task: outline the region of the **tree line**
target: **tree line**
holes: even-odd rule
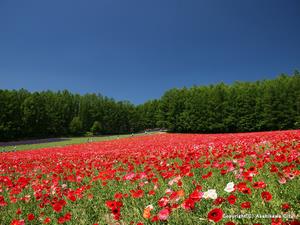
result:
[[[194,86],[190,88],[176,88],[169,90],[159,99],[149,101],[137,106],[127,101],[118,101],[101,95],[91,94],[82,95],[73,94],[66,90],[55,92],[49,91],[35,92],[31,93],[23,89],[19,90],[0,90],[0,140],[5,141],[26,138],[37,138],[89,134],[115,134],[130,133],[155,128],[165,128],[171,132],[213,133],[220,132],[238,132],[295,129],[300,128],[300,73],[297,71],[291,76],[283,74],[272,80],[265,80],[254,82],[239,82],[229,85],[222,83],[206,86]]]
[[[113,99],[99,95],[93,94],[87,94],[82,96],[77,94],[73,94],[66,90],[57,92],[47,91],[31,93],[23,89],[19,90],[0,90],[0,140],[13,140],[23,138],[37,138],[52,137],[74,135],[81,135],[91,131],[94,134],[119,134],[131,132],[135,132],[140,129],[138,126],[137,113],[134,105],[126,101],[118,102]]]

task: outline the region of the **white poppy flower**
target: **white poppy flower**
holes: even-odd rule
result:
[[[214,189],[209,189],[208,191],[204,192],[203,197],[203,198],[208,199],[209,198],[214,200],[218,197],[217,194],[216,190]]]
[[[233,182],[229,182],[226,186],[224,190],[229,193],[234,191],[234,183]]]

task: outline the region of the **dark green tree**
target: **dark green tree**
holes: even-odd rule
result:
[[[83,131],[83,127],[81,119],[78,117],[74,117],[70,123],[69,127],[70,133],[74,135],[78,135],[82,133]]]
[[[38,138],[76,135],[91,131],[91,127],[98,127],[95,122],[99,122],[102,134],[116,134],[136,132],[156,128],[166,128],[171,132],[197,132],[201,133],[220,132],[239,132],[272,130],[295,129],[300,129],[300,73],[296,70],[292,76],[283,74],[272,80],[263,80],[255,82],[236,82],[230,86],[223,83],[207,86],[194,86],[190,88],[175,88],[168,91],[159,99],[151,100],[136,106],[127,101],[119,101],[97,94],[89,94],[83,95],[73,94],[66,90],[55,92],[49,91],[35,92],[31,93],[23,89],[17,90],[0,90],[0,141],[5,141],[26,138]]]
[[[95,121],[93,124],[92,128],[91,126],[91,132],[94,134],[92,135],[100,134],[102,132],[102,128],[100,122],[99,121]]]

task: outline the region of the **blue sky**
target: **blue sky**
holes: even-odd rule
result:
[[[129,100],[137,105],[149,99],[158,98],[167,90],[174,87],[214,84],[220,82],[231,83],[235,81],[250,81],[267,78],[273,78],[282,73],[291,73],[296,69],[300,69],[300,0],[150,0],[91,0],[87,1],[79,0],[0,0],[0,89],[14,89],[25,88],[31,91],[67,89],[77,93],[95,92],[120,100]]]

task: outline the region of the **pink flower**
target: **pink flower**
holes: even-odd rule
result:
[[[161,220],[164,221],[168,219],[170,213],[168,209],[163,209],[158,213],[158,217],[160,221]]]
[[[285,184],[286,183],[286,179],[283,177],[279,179],[279,183],[281,184]]]
[[[167,197],[163,197],[158,201],[158,205],[161,207],[164,207],[168,204],[169,200]]]
[[[135,176],[135,174],[131,172],[131,173],[126,174],[123,178],[125,180],[132,180]]]

